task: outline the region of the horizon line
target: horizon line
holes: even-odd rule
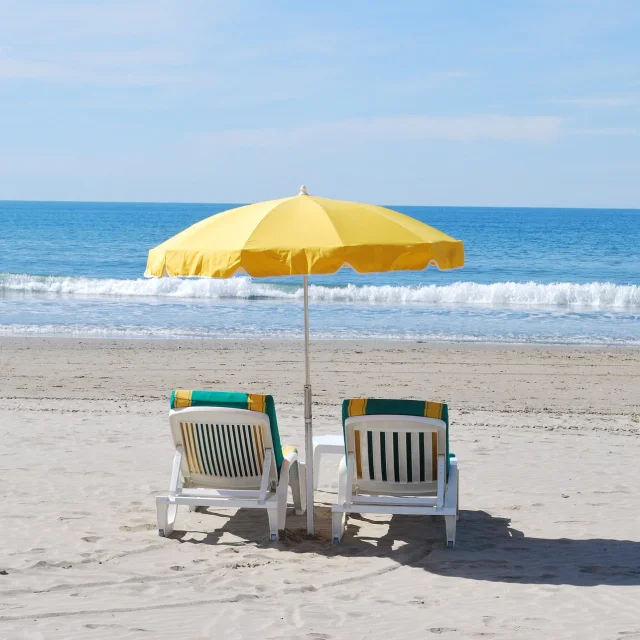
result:
[[[240,203],[228,202],[180,201],[124,200],[61,200],[39,199],[0,199],[0,203],[44,203],[67,204],[139,204],[160,205],[164,204],[179,205],[227,205],[231,208],[236,208],[256,203],[261,201]],[[548,209],[571,210],[589,210],[622,211],[640,212],[640,207],[619,207],[609,206],[605,207],[591,206],[538,206],[516,205],[453,205],[423,204],[384,204],[379,206],[390,208],[404,207],[450,209],[462,208],[469,209]]]

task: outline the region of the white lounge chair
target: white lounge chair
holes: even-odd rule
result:
[[[178,505],[185,505],[194,511],[198,506],[266,509],[268,515],[270,540],[278,540],[278,530],[285,529],[288,487],[291,486],[296,513],[301,515],[305,510],[305,475],[295,447],[280,447],[272,397],[234,393],[177,391],[172,396],[169,418],[175,447],[173,466],[168,494],[156,496],[158,532],[162,536],[169,536],[173,531]]]
[[[338,502],[332,506],[333,543],[340,543],[349,513],[375,513],[444,516],[447,547],[454,547],[458,514],[458,459],[448,452],[448,410],[446,405],[413,401],[396,401],[355,399],[346,401],[344,410],[345,456],[340,464]],[[401,408],[402,414],[385,412],[385,407],[391,410]]]

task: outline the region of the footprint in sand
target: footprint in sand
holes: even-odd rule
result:
[[[156,524],[146,523],[148,524],[143,524],[131,526],[124,525],[120,527],[120,531],[132,532],[143,531],[156,530]]]
[[[99,536],[93,536],[89,535],[91,536],[87,536],[80,538],[84,541],[90,543],[94,543],[101,539],[101,537]]]
[[[59,568],[68,569],[74,566],[73,563],[66,561],[62,561],[54,563],[48,562],[43,560],[36,563],[29,568],[33,568],[32,569],[36,568],[40,569],[41,568]]]
[[[104,629],[108,628],[119,629],[126,629],[131,632],[147,632],[151,630],[140,628],[127,628],[122,625],[116,624],[103,624],[89,623],[84,625],[85,628],[92,630],[103,628]]]
[[[73,520],[77,520],[82,519],[91,515],[90,513],[82,512],[76,512],[74,515],[70,516],[60,516],[59,515],[58,520],[62,521]]]

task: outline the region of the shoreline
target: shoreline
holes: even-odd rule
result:
[[[508,348],[528,350],[542,349],[575,351],[588,350],[626,349],[640,353],[640,345],[610,344],[587,344],[551,342],[489,342],[457,340],[438,340],[375,338],[315,338],[311,335],[311,349],[316,344],[325,346],[334,343],[349,345],[360,344],[370,346],[380,346],[389,347],[396,345],[412,348],[442,348],[497,349]],[[245,338],[229,337],[231,338],[207,337],[174,338],[142,336],[113,336],[37,335],[8,335],[0,334],[0,347],[3,342],[20,341],[31,341],[52,342],[63,341],[78,342],[87,341],[93,344],[108,343],[119,343],[126,344],[130,342],[152,345],[159,343],[177,344],[194,346],[206,344],[218,344],[227,346],[231,343],[247,345],[265,343],[275,345],[285,345],[293,347],[299,344],[304,348],[304,334],[297,338],[275,338],[267,337]]]
[[[474,340],[432,340],[408,338],[355,338],[315,337],[311,334],[311,345],[334,343],[345,344],[384,345],[401,345],[405,347],[420,348],[431,346],[438,348],[454,347],[461,348],[481,348],[547,349],[588,350],[626,349],[640,352],[640,344],[631,344],[609,343],[603,344],[556,342],[510,342]],[[138,343],[192,343],[196,344],[219,343],[227,345],[231,343],[246,343],[295,344],[304,342],[304,334],[297,337],[206,337],[185,337],[121,336],[68,335],[52,334],[31,334],[25,335],[0,333],[0,343],[13,340],[52,341],[74,341]]]

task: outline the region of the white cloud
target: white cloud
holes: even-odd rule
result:
[[[408,115],[404,116],[349,119],[332,122],[317,122],[286,128],[271,128],[222,131],[199,134],[198,139],[205,144],[226,147],[256,147],[291,146],[313,142],[402,142],[435,139],[459,141],[469,141],[479,139],[491,139],[506,142],[522,141],[543,143],[553,141],[560,135],[563,119],[551,116],[522,116],[482,115],[453,117]]]
[[[568,104],[583,108],[613,108],[640,105],[640,97],[631,97],[613,96],[611,97],[594,97],[562,99],[555,100],[554,102],[561,104]]]
[[[574,129],[569,131],[570,135],[591,136],[635,136],[640,135],[640,130],[632,128],[622,128],[610,127],[608,128],[590,128]]]
[[[7,58],[0,58],[0,79],[31,79],[54,78],[60,74],[60,70],[58,66],[48,62]]]
[[[185,3],[178,0],[115,0],[99,2],[62,1],[58,2],[38,2],[31,0],[8,2],[0,0],[0,81],[25,80],[53,83],[98,86],[211,86],[214,75],[206,65],[197,64],[197,45],[209,30],[208,42],[212,43],[211,26],[221,14],[217,3],[202,15],[202,0]]]
[[[146,65],[137,62],[140,52],[132,51],[131,62],[125,62],[128,52],[121,52],[109,62],[110,55],[80,57],[75,61],[52,62],[48,61],[0,58],[0,80],[30,80],[60,84],[76,84],[98,86],[149,87],[154,86],[179,87],[210,87],[218,84],[215,74],[183,67],[177,64]]]
[[[38,33],[45,43],[50,42],[60,43],[62,35],[66,41],[75,41],[98,36],[157,36],[170,32],[191,12],[185,10],[184,3],[177,0],[113,0],[105,2],[80,2],[76,1],[56,2],[40,2],[36,0],[21,0],[17,2],[11,2],[2,7],[3,17],[0,33],[6,36],[5,41],[13,36],[20,38]]]

